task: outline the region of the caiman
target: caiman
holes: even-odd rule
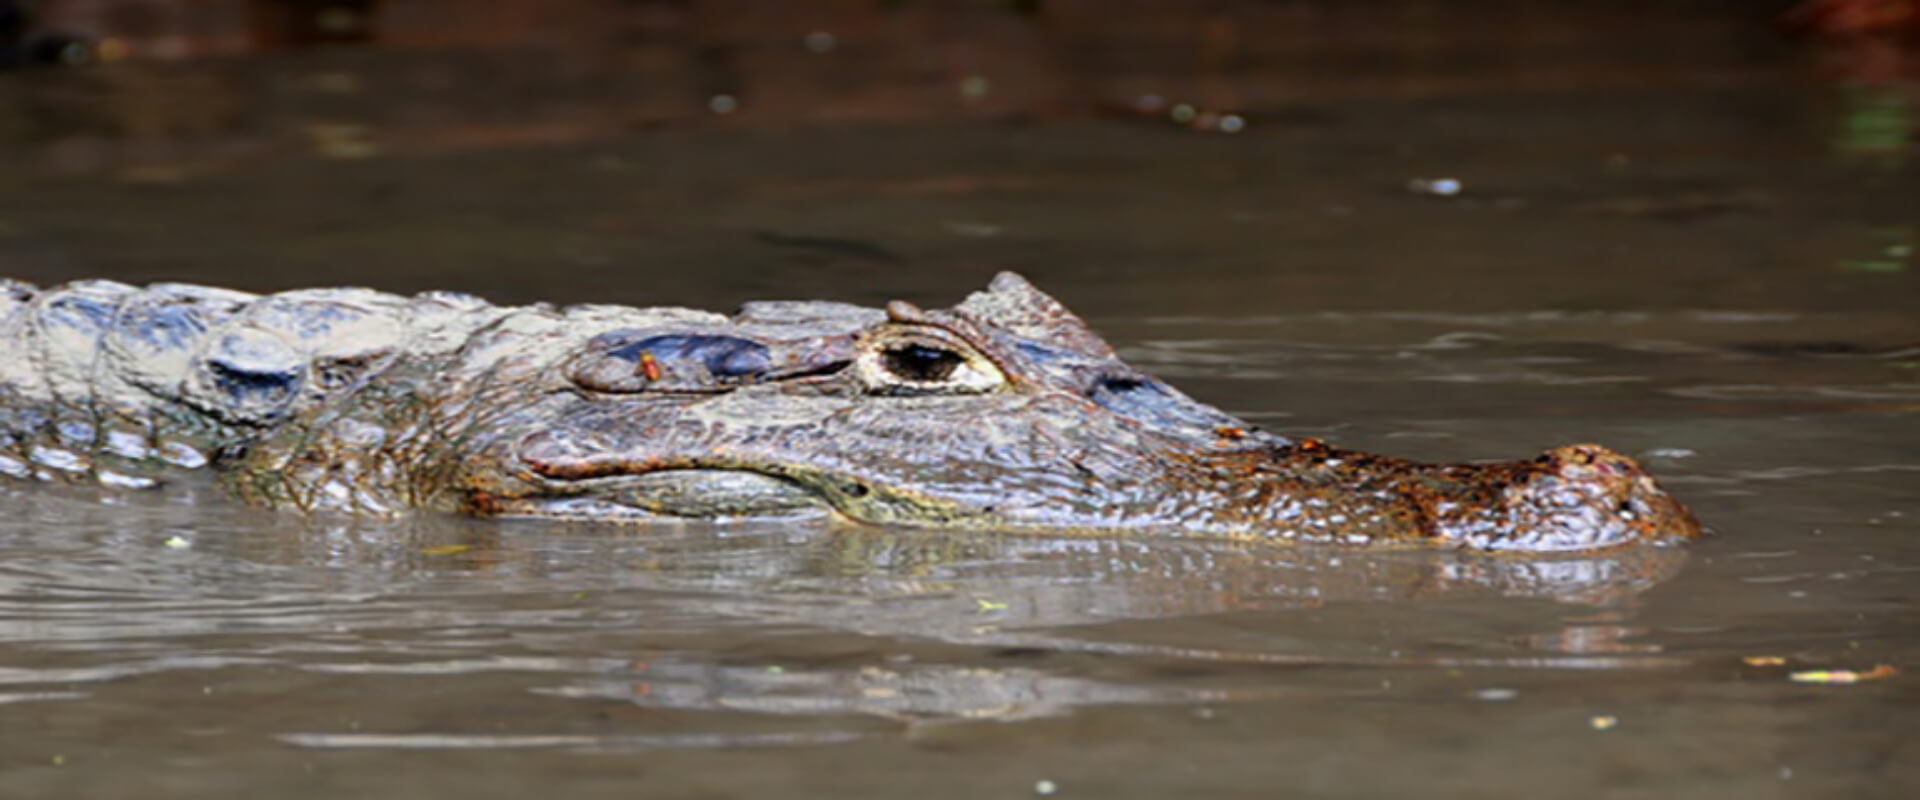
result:
[[[1567,551],[1685,540],[1699,533],[1695,518],[1628,457],[1590,443],[1560,447],[1530,460],[1489,464],[1421,464],[1262,431],[1125,364],[1083,321],[1019,276],[1007,272],[951,309],[927,311],[902,301],[878,309],[820,301],[751,302],[733,316],[685,309],[601,305],[501,307],[453,292],[402,296],[349,287],[260,295],[192,285],[81,281],[46,290],[0,280],[0,473],[23,479],[94,481],[114,487],[155,487],[177,469],[212,468],[237,496],[260,506],[383,516],[421,508],[491,516],[627,520],[825,515],[866,523],[945,529],[1149,535],[1348,545],[1416,545],[1500,551]]]

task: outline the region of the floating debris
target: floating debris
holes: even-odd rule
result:
[[[1097,108],[1104,113],[1135,120],[1166,122],[1195,131],[1234,134],[1245,130],[1250,122],[1240,113],[1207,108],[1188,102],[1174,102],[1162,95],[1149,93],[1136,96],[1130,103],[1096,104]]]
[[[1748,656],[1741,659],[1744,664],[1755,667],[1778,666],[1783,666],[1786,662],[1786,658],[1779,656]]]
[[[1244,118],[1237,114],[1223,113],[1212,111],[1199,111],[1186,126],[1194,131],[1225,133],[1231,134],[1239,132],[1245,128],[1246,123]]]
[[[1656,448],[1645,452],[1645,456],[1652,458],[1684,459],[1697,455],[1694,450],[1683,448]]]
[[[1489,702],[1501,702],[1510,701],[1518,697],[1519,693],[1517,689],[1496,687],[1477,690],[1471,694],[1476,699]]]
[[[1464,185],[1459,179],[1450,177],[1441,177],[1437,178],[1418,178],[1410,179],[1407,184],[1407,190],[1412,193],[1448,197],[1456,196],[1463,191]]]
[[[165,540],[164,546],[170,549],[185,549],[191,546],[190,540],[178,535],[174,535]]]
[[[371,129],[365,125],[349,122],[315,122],[307,125],[305,131],[315,152],[325,158],[348,160],[369,158],[381,155],[383,150],[375,140]]]
[[[453,544],[424,548],[421,554],[431,557],[444,557],[462,554],[472,549],[470,545]]]
[[[1010,609],[1010,605],[1005,602],[995,601],[983,598],[976,598],[978,609],[981,613],[985,613],[995,611],[1005,611]]]
[[[1051,796],[1058,792],[1058,786],[1054,781],[1043,779],[1035,782],[1034,791],[1036,795],[1043,796]]]
[[[1595,715],[1589,719],[1590,726],[1593,730],[1600,731],[1610,730],[1618,725],[1618,718],[1610,715]]]
[[[730,94],[715,94],[708,100],[708,107],[711,112],[717,115],[724,115],[732,113],[738,109],[738,99]]]
[[[1891,665],[1881,664],[1867,671],[1844,670],[1809,670],[1790,673],[1789,677],[1793,682],[1802,683],[1836,685],[1845,685],[1887,678],[1897,674],[1897,670]]]

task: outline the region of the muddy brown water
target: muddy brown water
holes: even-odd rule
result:
[[[542,146],[378,154],[285,144],[17,132],[0,185],[0,266],[24,279],[190,280],[259,289],[351,283],[402,291],[449,287],[505,300],[722,306],[765,297],[949,303],[1002,268],[1017,268],[1085,314],[1137,364],[1263,426],[1436,461],[1516,458],[1565,442],[1596,440],[1641,457],[1714,531],[1691,548],[1532,559],[953,534],[762,523],[649,528],[454,519],[305,519],[239,507],[193,479],[158,495],[0,486],[0,797],[561,797],[1361,797],[1910,797],[1920,790],[1920,490],[1920,186],[1910,165],[1837,139],[1860,109],[1752,21],[1730,16],[1728,36],[1753,46],[1710,64],[1667,64],[1641,83],[1510,84],[1498,72],[1432,97],[1325,96],[1228,137],[1099,116],[849,125],[692,123]],[[249,70],[380,76],[377,53],[243,59]],[[50,79],[0,76],[0,99],[44,104]],[[1454,197],[1409,192],[1409,179],[1460,179]],[[1872,675],[1853,685],[1796,682],[1819,670]],[[232,61],[169,71],[221,80]]]

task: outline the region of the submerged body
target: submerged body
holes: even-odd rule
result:
[[[0,474],[46,480],[81,477],[130,488],[158,484],[170,469],[212,467],[248,502],[306,510],[388,514],[415,507],[489,515],[633,519],[831,514],[859,521],[941,528],[1109,532],[1349,544],[1420,544],[1492,550],[1557,551],[1683,540],[1698,534],[1695,520],[1630,459],[1595,445],[1565,446],[1528,461],[1482,465],[1430,465],[1348,451],[1258,430],[1128,366],[1076,316],[1017,276],[1006,273],[950,310],[926,311],[901,302],[879,310],[829,302],[751,302],[733,317],[679,308],[493,306],[471,296],[437,293],[403,297],[361,289],[320,289],[261,296],[204,287],[81,282],[48,290],[0,281]]]

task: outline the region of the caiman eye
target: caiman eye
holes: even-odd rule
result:
[[[892,375],[902,380],[916,382],[938,382],[947,380],[966,361],[963,356],[950,350],[940,349],[919,344],[907,344],[883,350],[880,361]]]
[[[865,336],[855,363],[855,372],[868,391],[875,394],[899,396],[984,393],[998,389],[1006,383],[1006,377],[995,364],[954,333],[937,327],[921,325],[891,325],[876,329]]]

